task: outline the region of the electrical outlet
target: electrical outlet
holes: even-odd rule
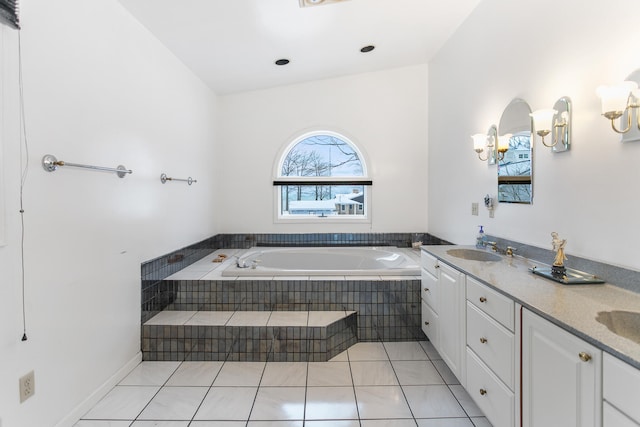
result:
[[[35,394],[35,380],[34,371],[31,371],[19,379],[20,400],[21,404],[23,402]]]
[[[471,214],[475,216],[478,216],[479,206],[480,205],[476,202],[474,202],[473,204],[472,202]]]

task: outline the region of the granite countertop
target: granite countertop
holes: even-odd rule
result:
[[[433,245],[435,246],[421,246],[423,250],[464,273],[474,278],[516,301],[525,307],[601,349],[623,360],[640,369],[640,344],[611,332],[606,326],[596,321],[597,313],[603,311],[620,310],[640,312],[640,294],[623,289],[610,284],[564,285],[534,274],[528,270],[533,267],[550,267],[542,263],[517,256],[511,257],[501,256],[501,261],[493,262],[485,262],[461,259],[447,254],[447,250],[454,248],[459,249],[477,249],[472,246]]]

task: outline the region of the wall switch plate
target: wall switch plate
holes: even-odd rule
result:
[[[480,205],[476,202],[474,202],[473,204],[472,202],[471,214],[475,216],[478,216],[479,206]]]
[[[35,380],[34,371],[31,371],[19,379],[20,403],[24,402],[26,400],[35,394]]]

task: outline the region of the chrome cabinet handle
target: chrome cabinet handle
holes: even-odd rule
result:
[[[480,297],[479,300],[481,303],[484,303],[488,300],[484,297]]]
[[[486,395],[487,394],[487,390],[485,389],[480,389],[480,391],[479,391],[482,396]]]
[[[482,337],[481,336],[480,341],[483,345],[484,344],[488,342],[488,340],[486,338]]]
[[[584,362],[589,362],[592,358],[593,357],[589,354],[585,352],[580,352],[578,356],[579,356],[580,360],[581,360]]]

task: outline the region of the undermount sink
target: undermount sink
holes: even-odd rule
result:
[[[502,259],[499,255],[492,253],[479,250],[469,249],[451,249],[446,251],[448,255],[458,258],[468,260],[490,262],[500,261]]]
[[[612,311],[603,311],[598,313],[596,319],[598,322],[606,326],[609,330],[618,335],[640,344],[640,313],[627,311],[614,310]]]

